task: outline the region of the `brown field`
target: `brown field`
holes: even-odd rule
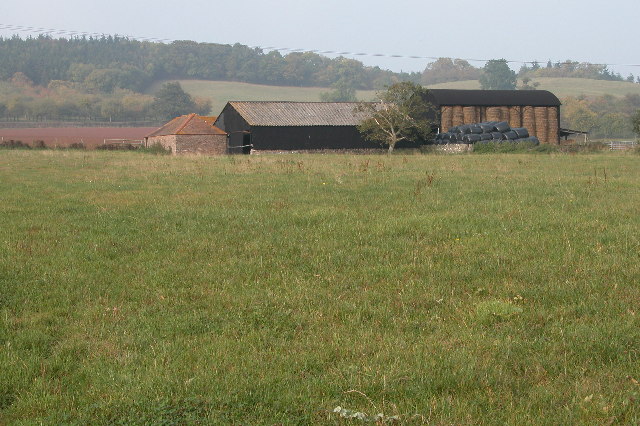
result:
[[[88,148],[93,148],[104,143],[106,139],[121,139],[140,140],[157,128],[154,127],[58,127],[54,128],[4,128],[0,129],[0,141],[14,140],[33,145],[37,141],[44,141],[47,147],[67,147],[75,143],[82,143]]]

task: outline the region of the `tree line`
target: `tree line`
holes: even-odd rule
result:
[[[591,138],[597,139],[606,138],[628,138],[633,137],[639,120],[640,106],[640,95],[634,94],[628,94],[620,98],[609,95],[592,98],[584,96],[562,98],[562,105],[561,125],[565,128],[589,132]]]
[[[157,42],[139,41],[121,37],[106,36],[98,38],[86,37],[65,39],[42,35],[25,39],[16,36],[9,38],[0,38],[0,80],[7,80],[20,71],[37,85],[46,86],[54,79],[82,83],[87,89],[97,92],[110,92],[116,89],[127,89],[142,93],[154,82],[160,80],[197,79],[246,82],[251,83],[290,86],[328,87],[340,81],[345,82],[355,89],[377,89],[398,81],[419,79],[419,73],[396,73],[376,67],[369,67],[356,60],[340,57],[332,59],[312,52],[293,52],[284,56],[277,51],[268,52],[239,44],[230,45],[184,41],[177,41],[167,44]]]
[[[483,77],[487,78],[494,74],[498,74],[500,79],[509,83],[506,88],[516,89],[516,80],[523,80],[523,88],[535,90],[535,86],[527,86],[532,79],[543,77],[580,78],[614,81],[623,81],[640,83],[640,76],[636,77],[631,74],[626,77],[612,71],[605,65],[585,63],[569,60],[553,63],[549,60],[544,66],[537,62],[522,65],[518,72],[512,71],[509,67],[507,61],[503,59],[490,60],[482,67],[475,67],[465,60],[446,58],[440,58],[427,65],[420,78],[420,83],[424,85],[431,85],[449,82],[469,80],[480,80],[482,85]],[[486,82],[482,88],[492,89],[497,87],[489,87]]]

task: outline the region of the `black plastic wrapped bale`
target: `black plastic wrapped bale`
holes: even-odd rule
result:
[[[453,126],[447,131],[450,133],[454,134],[461,133],[459,126]]]
[[[503,139],[504,137],[504,135],[500,132],[492,132],[491,135],[493,140],[499,141]]]
[[[483,129],[477,124],[473,124],[469,126],[470,130],[470,133],[475,134],[481,134],[483,133]]]
[[[519,139],[518,135],[515,131],[511,130],[503,133],[504,137],[504,139],[507,139],[512,141],[518,139]]]
[[[493,127],[495,130],[495,131],[503,133],[509,131],[510,129],[509,123],[505,121],[503,121],[495,124]]]
[[[443,133],[441,134],[440,135],[440,141],[442,142],[446,142],[450,141],[451,137],[451,134],[449,133]]]
[[[495,123],[479,123],[478,125],[484,133],[489,133],[493,132],[494,124]]]
[[[529,137],[529,133],[527,129],[525,128],[512,128],[511,130],[515,132],[518,136],[518,138],[527,138]]]
[[[493,137],[491,133],[484,133],[480,135],[479,134],[481,142],[482,141],[488,141],[493,139]]]
[[[461,133],[457,134],[456,133],[456,138],[457,142],[463,142],[463,137],[464,139],[465,134]]]
[[[467,134],[471,133],[471,130],[469,125],[463,125],[458,127],[463,134]]]
[[[469,143],[473,143],[477,142],[481,140],[481,138],[479,134],[468,134],[464,136],[463,142]]]
[[[443,134],[441,133],[439,133],[435,135],[434,140],[434,141],[438,141],[442,140],[442,136]]]

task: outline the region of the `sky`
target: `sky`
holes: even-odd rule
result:
[[[105,2],[88,2],[84,0],[23,0],[2,2],[0,6],[0,36],[34,36],[43,31],[25,31],[26,28],[43,28],[64,31],[51,36],[69,36],[68,31],[168,40],[181,40],[254,46],[369,54],[360,56],[345,54],[366,64],[396,71],[422,71],[434,58],[443,57],[467,59],[508,59],[513,69],[518,70],[523,62],[536,60],[542,63],[570,60],[609,65],[609,69],[626,76],[630,73],[640,75],[640,50],[635,45],[640,35],[640,27],[636,22],[640,14],[640,0],[610,0],[606,1],[572,0],[503,1],[499,0],[385,0],[312,0],[250,0],[163,2],[147,0],[112,0]],[[484,61],[470,61],[473,66],[484,66]]]

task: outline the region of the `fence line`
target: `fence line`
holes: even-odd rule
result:
[[[637,142],[635,141],[612,141],[608,143],[610,150],[626,150],[635,148],[637,146]]]

